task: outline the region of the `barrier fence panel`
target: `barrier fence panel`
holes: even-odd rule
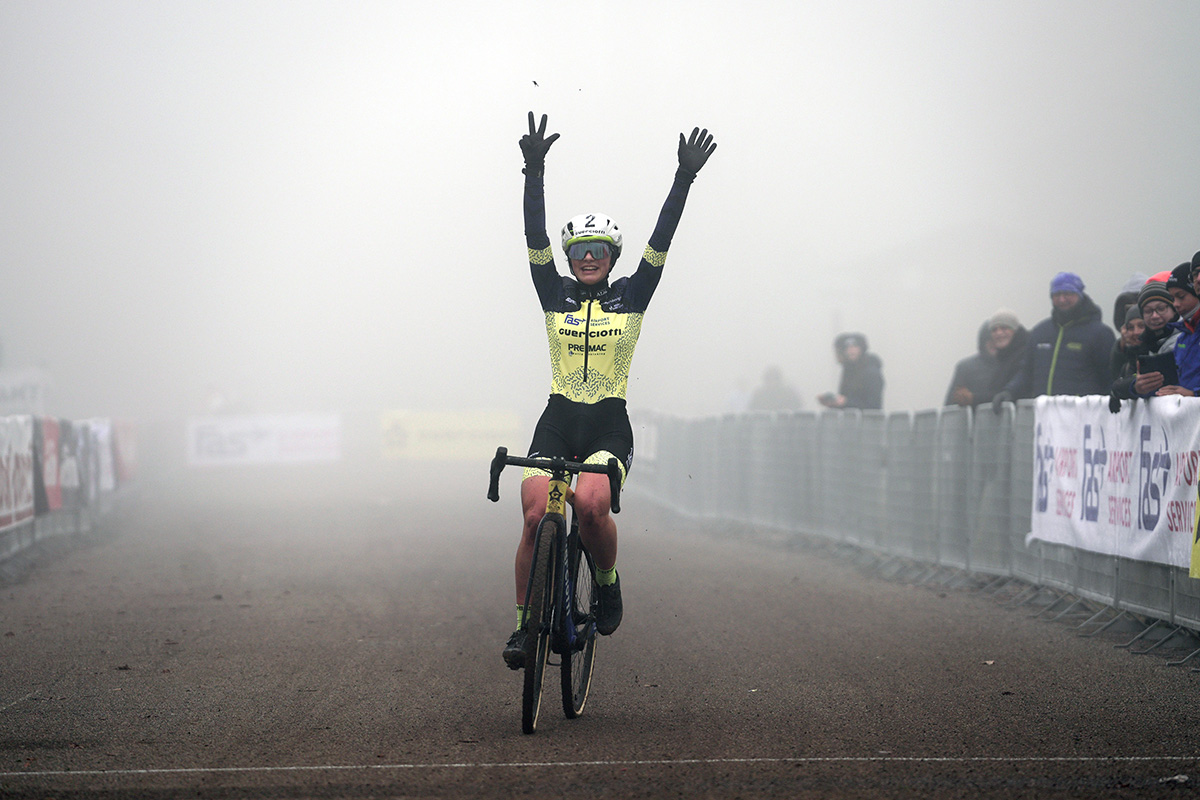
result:
[[[934,489],[937,518],[938,564],[963,569],[970,567],[969,550],[968,491],[971,484],[971,413],[969,408],[953,407],[942,410],[936,424],[935,479]]]
[[[1037,583],[1040,577],[1040,548],[1036,543],[1030,547],[1026,545],[1027,536],[1032,530],[1031,520],[1033,497],[1034,463],[1033,455],[1036,421],[1036,409],[1032,401],[1022,400],[1016,406],[1012,426],[1012,462],[1010,512],[1012,570],[1014,575],[1030,582]]]
[[[793,472],[793,477],[788,486],[787,503],[790,509],[791,529],[813,534],[817,521],[818,476],[821,471],[819,456],[819,415],[803,411],[789,419],[789,427],[792,432],[792,450],[787,456],[789,467]]]
[[[885,522],[885,502],[887,465],[886,458],[886,433],[887,417],[879,411],[865,411],[861,413],[859,446],[855,462],[857,475],[854,480],[857,487],[858,524],[859,522],[857,544],[875,550],[880,549]]]
[[[938,410],[916,412],[913,416],[913,436],[911,446],[913,458],[912,467],[913,471],[912,486],[914,509],[914,555],[918,560],[933,564],[941,563],[939,558],[937,515],[936,474]]]
[[[888,468],[888,477],[885,487],[885,511],[886,523],[882,539],[883,551],[891,555],[907,558],[916,558],[917,496],[914,489],[916,467],[913,444],[913,432],[911,418],[907,413],[894,413],[888,416],[886,424],[886,456]]]
[[[1010,442],[1012,434],[1012,409],[1006,406],[999,415],[986,406],[975,411],[972,418],[971,474],[968,495],[968,513],[970,527],[968,533],[968,556],[972,571],[1004,577],[1011,573],[1011,514],[1008,506],[1011,487],[1012,456]]]

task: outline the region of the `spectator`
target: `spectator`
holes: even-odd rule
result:
[[[1122,288],[1118,294],[1114,304],[1113,325],[1119,334],[1123,331],[1126,318],[1126,312],[1128,308],[1136,305],[1140,290],[1150,278],[1142,273],[1134,273]]]
[[[1179,331],[1174,350],[1179,380],[1178,385],[1164,385],[1152,393],[1159,396],[1175,395],[1194,396],[1200,391],[1200,325],[1200,299],[1197,295],[1197,289],[1192,278],[1192,262],[1185,262],[1174,268],[1165,286],[1174,298],[1174,306],[1179,318],[1170,325]]]
[[[825,407],[834,408],[881,409],[884,384],[881,360],[874,354],[869,352],[866,337],[860,333],[841,333],[834,340],[835,357],[842,366],[842,374],[837,394],[827,392],[816,399]]]
[[[755,389],[749,400],[748,409],[752,411],[786,411],[799,410],[802,404],[801,398],[792,386],[784,382],[781,370],[776,366],[769,366],[764,373],[761,385]]]
[[[944,405],[972,406],[991,401],[996,392],[1010,380],[1019,366],[1029,334],[1019,322],[1015,314],[1007,309],[999,309],[979,328],[977,353],[957,362],[946,396]]]
[[[1114,381],[1122,381],[1135,374],[1137,356],[1145,352],[1142,345],[1142,339],[1146,326],[1141,309],[1136,302],[1126,308],[1124,324],[1119,329],[1120,336],[1115,341],[1110,359],[1110,373]]]
[[[1107,395],[1111,387],[1109,359],[1115,338],[1113,331],[1102,322],[1100,309],[1086,293],[1082,279],[1074,273],[1060,272],[1051,280],[1050,293],[1053,309],[1050,317],[1040,322],[1032,329],[1020,369],[993,399],[993,408],[998,414],[1003,402],[1043,395]]]
[[[1130,355],[1135,367],[1124,375],[1116,377],[1111,393],[1110,410],[1119,410],[1119,400],[1151,396],[1164,384],[1162,372],[1150,372],[1139,375],[1136,369],[1137,356],[1172,353],[1179,332],[1170,325],[1177,317],[1173,303],[1174,298],[1163,282],[1151,280],[1143,288],[1138,297],[1138,303],[1145,325],[1140,341]]]

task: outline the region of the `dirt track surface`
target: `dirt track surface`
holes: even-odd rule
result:
[[[1080,639],[1064,622],[1043,622],[981,593],[890,582],[821,551],[699,526],[632,495],[619,519],[626,620],[616,635],[601,642],[593,691],[581,720],[562,718],[552,673],[537,735],[520,733],[519,676],[505,668],[498,654],[512,627],[511,566],[519,513],[513,485],[498,506],[481,498],[466,501],[314,503],[171,504],[144,500],[113,540],[57,556],[0,591],[0,797],[680,797],[1167,797],[1195,795],[1200,784],[1198,677],[1156,654],[1140,656],[1112,647],[1128,633]]]

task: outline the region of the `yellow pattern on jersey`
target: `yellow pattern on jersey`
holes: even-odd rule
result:
[[[552,378],[551,392],[562,395],[575,402],[594,403],[609,397],[625,398],[630,367],[644,315],[640,312],[605,312],[599,300],[586,300],[578,311],[547,311],[545,315],[550,354]]]

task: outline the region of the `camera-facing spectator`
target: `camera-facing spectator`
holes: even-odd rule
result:
[[[868,343],[864,334],[850,332],[839,334],[834,341],[835,356],[842,367],[842,374],[837,393],[825,393],[817,397],[822,406],[837,409],[881,409],[884,384],[881,359],[873,353],[868,352]]]
[[[991,401],[993,397],[1013,376],[1020,365],[1029,334],[1012,311],[1000,308],[979,328],[977,353],[957,362],[943,405],[973,406]]]
[[[1110,371],[1114,381],[1127,378],[1135,373],[1137,356],[1143,352],[1142,339],[1146,326],[1141,309],[1136,303],[1126,308],[1124,324],[1119,328],[1119,336],[1114,344],[1110,360]]]
[[[1084,291],[1085,285],[1079,276],[1070,272],[1058,272],[1050,282],[1050,296],[1053,308],[1051,316],[1040,322],[1032,329],[1020,369],[993,399],[993,408],[998,414],[1003,402],[1043,395],[1108,395],[1111,387],[1109,361],[1115,338],[1113,330],[1103,323],[1100,309]]]

